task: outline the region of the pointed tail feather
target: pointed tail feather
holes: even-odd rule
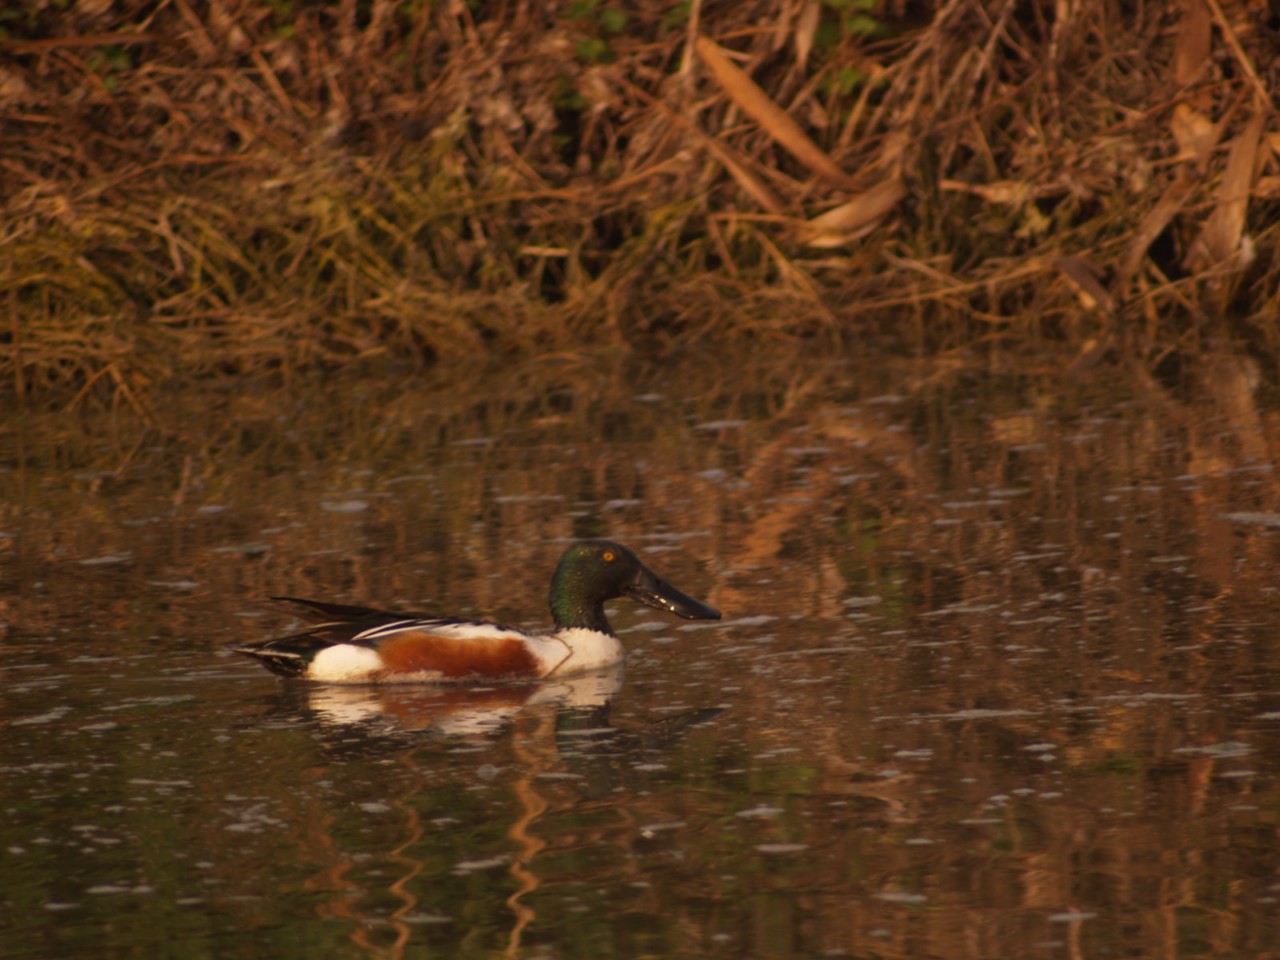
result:
[[[226,649],[256,660],[273,673],[285,677],[297,677],[304,674],[312,657],[296,650],[274,648],[259,644],[230,644]]]
[[[344,622],[357,620],[373,616],[386,615],[387,611],[361,606],[331,603],[286,596],[271,596],[271,600],[289,605],[293,612],[304,619],[316,622],[325,621],[339,621]]]

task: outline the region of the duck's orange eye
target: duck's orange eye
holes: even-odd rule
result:
[[[614,562],[616,558],[616,554],[612,550],[607,550],[602,553],[602,558],[605,562],[610,563]]]

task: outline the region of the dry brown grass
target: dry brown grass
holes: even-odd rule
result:
[[[935,7],[883,1],[866,10],[815,0],[686,5],[354,3],[103,0],[70,8],[36,4],[6,18],[0,66],[0,296],[9,316],[0,333],[0,375],[18,398],[97,397],[142,406],[151,384],[190,376],[279,374],[375,361],[456,365],[600,348],[674,349],[697,341],[811,339],[833,345],[872,335],[931,352],[991,340],[1017,348],[1058,343],[1082,370],[1115,348],[1150,359],[1225,332],[1277,354],[1279,139],[1273,108],[1280,71],[1280,25],[1258,1],[1199,0],[1134,7],[1109,0],[1047,5],[998,0],[950,0]]]

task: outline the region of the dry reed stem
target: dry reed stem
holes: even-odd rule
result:
[[[1218,191],[1218,200],[1199,237],[1193,242],[1188,261],[1193,269],[1204,269],[1224,262],[1238,253],[1244,229],[1249,201],[1256,173],[1256,158],[1264,127],[1265,115],[1259,114],[1253,117],[1231,144],[1226,167]]]
[[[0,128],[2,287],[12,318],[0,335],[0,373],[18,395],[141,402],[152,385],[177,377],[280,373],[312,365],[358,365],[379,357],[420,365],[466,365],[592,348],[646,350],[779,335],[857,338],[869,328],[895,332],[903,304],[920,311],[917,329],[938,348],[982,336],[991,319],[1041,345],[1045,329],[1077,355],[1079,322],[1102,301],[1052,262],[1086,262],[1110,295],[1117,320],[1150,318],[1148,339],[1184,342],[1185,318],[1265,316],[1276,302],[1276,167],[1275,115],[1256,105],[1278,86],[1280,67],[1246,8],[1204,0],[1122,14],[1105,0],[1080,0],[1050,16],[1009,0],[947,0],[925,24],[885,23],[882,40],[849,33],[834,6],[753,2],[713,9],[695,3],[683,23],[627,6],[623,25],[544,4],[408,10],[391,2],[269,6],[241,0],[135,9],[121,0],[83,8],[39,7],[24,34],[0,41]],[[806,244],[848,254],[816,269],[804,260]],[[1264,324],[1237,330],[1280,348]]]

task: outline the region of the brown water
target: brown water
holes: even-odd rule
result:
[[[165,398],[144,422],[133,410],[8,419],[0,440],[0,957],[1109,957],[1280,957],[1280,642],[1277,638],[1280,490],[1272,464],[1280,430],[1249,362],[1225,352],[1167,385],[1132,376],[1082,385],[945,366],[675,372],[646,379],[574,363],[467,389],[319,389]],[[527,626],[545,625],[545,580],[568,537],[615,536],[676,584],[726,611],[721,624],[690,624],[618,601],[610,612],[631,654],[624,674],[563,685],[462,690],[289,687],[220,647],[286,629],[291,621],[257,602],[274,592],[484,615]]]

